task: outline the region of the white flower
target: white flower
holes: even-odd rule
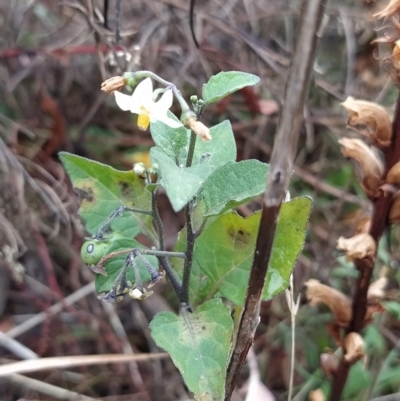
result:
[[[167,112],[172,105],[173,99],[173,94],[171,89],[166,90],[158,101],[154,102],[153,97],[153,86],[150,78],[146,78],[138,84],[131,96],[117,91],[114,92],[116,101],[119,107],[123,110],[138,114],[137,124],[141,130],[145,130],[149,127],[150,121],[160,121],[172,128],[178,128],[182,126],[182,124],[167,116]]]

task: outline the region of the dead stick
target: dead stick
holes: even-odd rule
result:
[[[228,368],[226,383],[226,393],[225,400],[229,401],[242,366],[245,362],[247,353],[253,341],[255,329],[258,323],[259,315],[260,298],[264,285],[271,253],[277,221],[281,205],[286,193],[293,167],[299,132],[303,117],[303,109],[309,81],[313,66],[317,40],[317,34],[326,0],[303,0],[301,20],[295,52],[292,59],[285,95],[284,105],[278,126],[276,138],[271,158],[270,169],[267,179],[266,190],[264,195],[261,219],[252,268],[250,274],[244,306],[240,319],[235,343]]]

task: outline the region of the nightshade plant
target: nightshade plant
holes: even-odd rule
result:
[[[243,72],[222,72],[212,77],[203,87],[201,100],[196,96],[190,97],[192,110],[175,86],[151,72],[141,71],[110,79],[103,83],[102,89],[115,95],[117,103],[122,109],[138,114],[138,126],[144,130],[149,126],[155,145],[150,151],[152,166],[148,168],[141,164],[136,164],[131,171],[118,171],[109,166],[67,153],[61,153],[60,157],[81,201],[79,212],[91,237],[82,246],[82,258],[95,274],[95,284],[99,299],[108,302],[118,302],[126,294],[136,299],[142,299],[152,294],[147,290],[165,276],[175,290],[181,306],[179,315],[169,312],[162,312],[155,316],[150,325],[152,335],[157,344],[168,352],[197,400],[223,400],[225,395],[225,381],[226,371],[234,342],[233,310],[239,311],[243,307],[260,219],[260,211],[244,219],[234,209],[238,206],[264,193],[268,165],[256,160],[236,161],[236,146],[230,122],[224,121],[208,129],[199,120],[205,107],[244,87],[257,84],[260,78]],[[305,196],[286,202],[282,205],[266,282],[262,299],[270,299],[287,288],[294,263],[303,246],[312,201]],[[160,187],[164,188],[174,210],[184,210],[186,221],[173,251],[167,251],[164,244],[163,225],[157,207],[157,197]],[[168,110],[172,106],[173,95],[183,111],[179,119]],[[151,248],[144,247],[136,238],[139,234],[144,235],[152,244]],[[123,86],[135,88],[132,97],[119,92]],[[164,87],[153,91],[152,80],[159,83]]]

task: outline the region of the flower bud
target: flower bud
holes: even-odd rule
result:
[[[310,279],[304,284],[307,288],[306,293],[307,298],[310,302],[310,305],[315,305],[319,303],[324,303],[330,308],[338,325],[342,327],[346,327],[350,320],[352,315],[351,302],[349,298],[335,289],[326,285],[320,283],[318,280]]]
[[[348,125],[359,133],[368,137],[373,144],[380,148],[384,148],[390,146],[392,134],[392,125],[388,114],[385,109],[376,103],[360,100],[356,100],[352,97],[348,97],[341,105],[346,108],[348,115]]]
[[[339,360],[337,356],[332,353],[322,353],[320,356],[320,363],[321,367],[325,374],[328,378],[331,378],[338,368],[339,364]]]
[[[321,389],[317,389],[315,390],[310,392],[309,395],[309,401],[325,401],[326,399],[324,394],[322,390]]]
[[[359,139],[342,138],[338,141],[342,146],[342,153],[344,157],[353,159],[358,162],[361,172],[360,170],[359,178],[366,193],[369,197],[374,198],[377,196],[379,188],[381,184],[381,179],[383,172],[383,164],[370,148],[363,141]]]
[[[137,163],[136,162],[133,166],[133,170],[135,174],[141,176],[145,173],[146,169],[145,165],[141,162]]]
[[[105,81],[101,84],[101,90],[106,92],[107,93],[112,95],[115,91],[120,91],[126,84],[124,77],[116,76],[111,78],[110,78]]]
[[[194,117],[191,117],[186,120],[185,125],[189,128],[204,141],[209,141],[212,139],[209,128],[199,121]]]
[[[345,352],[344,359],[346,361],[350,364],[354,364],[355,363],[365,356],[364,343],[363,338],[359,334],[355,332],[350,332],[352,333],[347,334],[343,340],[342,345]]]
[[[193,104],[197,104],[198,100],[198,96],[196,95],[192,95],[190,98],[190,102]]]
[[[379,12],[372,15],[376,18],[380,18],[391,17],[399,13],[400,9],[400,0],[390,0],[389,4],[382,10]]]
[[[374,259],[376,251],[376,244],[373,238],[369,234],[365,233],[355,235],[354,237],[347,239],[341,236],[337,241],[337,249],[345,251],[347,261],[352,261],[356,259],[362,259],[367,258]]]
[[[389,223],[392,224],[396,224],[400,223],[400,191],[399,191],[394,194],[394,195],[392,199],[392,204],[390,208],[389,215]]]

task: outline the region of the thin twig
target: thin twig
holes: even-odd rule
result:
[[[225,401],[230,400],[236,381],[246,358],[247,353],[253,341],[254,331],[259,319],[258,314],[261,295],[264,285],[273,243],[276,226],[281,204],[285,196],[293,168],[294,158],[298,137],[303,115],[303,109],[309,81],[312,70],[316,48],[317,34],[326,0],[304,0],[302,4],[302,11],[300,27],[298,31],[296,49],[292,61],[287,84],[281,117],[278,126],[275,144],[271,157],[270,170],[267,179],[267,186],[264,196],[262,212],[256,247],[243,310],[240,318],[235,347],[232,353],[227,375]]]

